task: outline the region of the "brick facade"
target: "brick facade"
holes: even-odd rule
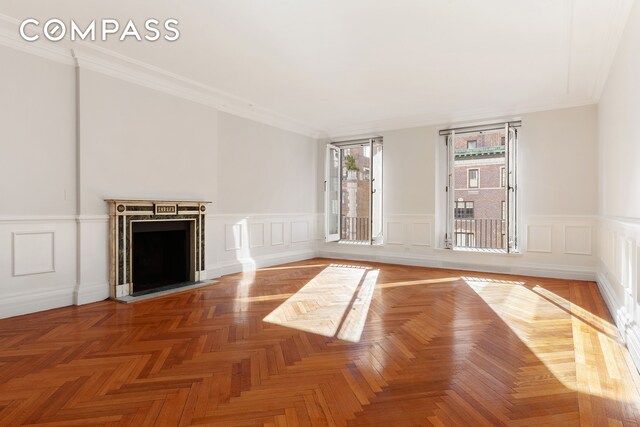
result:
[[[456,233],[473,233],[473,240],[466,241],[462,237],[456,245],[476,247],[504,248],[504,215],[506,215],[504,204],[506,197],[505,189],[506,181],[504,139],[504,132],[494,132],[492,133],[478,133],[456,136],[454,144],[455,155],[454,174],[454,199],[459,202],[473,202],[473,214],[468,211],[459,211],[458,215],[460,219],[456,221]],[[477,170],[477,187],[473,187],[474,182],[470,178],[470,170]],[[469,207],[468,203],[461,203],[457,206]]]

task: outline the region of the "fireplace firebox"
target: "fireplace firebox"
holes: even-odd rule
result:
[[[149,222],[132,222],[132,228],[133,237],[132,242],[132,295],[136,296],[144,294],[173,285],[194,281],[192,262],[193,255],[192,246],[191,221],[153,221]]]

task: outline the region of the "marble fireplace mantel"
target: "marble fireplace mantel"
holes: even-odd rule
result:
[[[109,233],[110,298],[119,298],[131,295],[133,291],[132,274],[132,254],[131,247],[133,235],[133,229],[132,224],[136,222],[185,221],[192,222],[191,231],[192,248],[193,254],[191,266],[191,274],[195,281],[206,280],[205,253],[205,219],[208,201],[162,200],[127,199],[105,199],[109,207]]]

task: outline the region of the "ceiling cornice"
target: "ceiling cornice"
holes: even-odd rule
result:
[[[98,72],[119,79],[181,98],[212,107],[218,110],[317,139],[323,132],[312,126],[281,114],[259,106],[252,102],[189,79],[95,45],[84,43],[75,43],[65,39],[57,43],[49,42],[27,42],[19,36],[20,20],[0,14],[0,44],[21,51],[71,66],[78,64],[80,69]]]
[[[18,32],[20,20],[0,14],[0,44],[15,49],[68,65],[78,64],[80,68],[94,71],[178,97],[209,106],[218,110],[314,138],[341,138],[412,127],[442,125],[501,117],[547,110],[567,108],[598,103],[604,87],[634,0],[615,0],[616,5],[609,18],[608,34],[600,65],[589,98],[571,99],[562,102],[535,104],[521,104],[500,109],[494,109],[456,112],[447,114],[431,114],[408,116],[355,123],[330,129],[322,129],[257,105],[250,101],[151,65],[117,53],[94,44],[76,43],[66,40],[57,43],[47,42],[30,43],[21,39]],[[568,92],[571,69],[571,28],[567,37],[568,72],[566,85]],[[573,2],[567,0],[567,19],[569,20]]]
[[[401,117],[394,119],[387,119],[365,122],[359,124],[340,127],[331,130],[328,134],[329,138],[334,140],[338,139],[364,136],[402,129],[430,126],[438,126],[447,127],[458,124],[476,121],[480,122],[495,119],[502,119],[523,114],[577,107],[597,104],[597,100],[590,98],[550,104],[542,104],[534,106],[519,106],[512,108],[479,110],[449,115],[418,115],[410,117]]]

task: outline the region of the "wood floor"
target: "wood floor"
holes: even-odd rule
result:
[[[321,259],[312,260],[224,277],[219,284],[130,305],[108,301],[0,320],[0,425],[125,425],[318,426],[527,425],[583,425],[606,426],[637,425],[640,421],[639,381],[595,283],[556,280]]]

